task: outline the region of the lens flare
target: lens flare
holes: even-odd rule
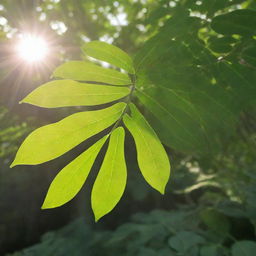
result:
[[[48,51],[48,47],[46,41],[42,38],[38,36],[28,35],[23,35],[20,40],[17,46],[17,51],[20,58],[27,62],[32,63],[42,61],[47,55]]]

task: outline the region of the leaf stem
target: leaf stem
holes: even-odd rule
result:
[[[116,122],[112,128],[109,134],[111,134],[119,125],[123,117],[127,112],[129,108],[129,104],[132,100],[132,96],[136,86],[136,76],[132,74],[128,74],[130,75],[130,78],[132,83],[130,87],[130,92],[126,97],[126,101],[125,101],[127,104],[122,113],[120,117]]]

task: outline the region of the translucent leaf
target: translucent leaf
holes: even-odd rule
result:
[[[131,84],[131,82],[128,75],[117,71],[112,69],[107,69],[99,66],[95,64],[82,61],[71,61],[63,64],[56,68],[53,74],[54,77],[82,81],[92,81],[116,85],[126,85]]]
[[[83,49],[86,54],[92,57],[109,63],[117,67],[121,68],[125,70],[130,74],[134,74],[133,62],[129,55],[119,48],[113,45],[104,42],[98,41],[93,41],[88,43],[83,47]]]
[[[256,247],[256,243],[253,241],[249,241],[243,240],[245,241],[239,241],[233,244],[231,251],[232,251],[232,256],[253,256],[255,255]]]
[[[93,187],[92,192],[91,198],[92,202],[92,208],[95,216],[95,220],[98,221],[102,217],[111,211],[116,205],[119,201],[124,191],[126,184],[126,180],[127,176],[125,159],[124,154],[124,143],[125,133],[123,128],[119,127],[112,132],[108,148],[102,165]]]
[[[99,152],[106,140],[108,136],[105,136],[80,155],[61,170],[50,185],[49,189],[43,204],[42,209],[58,207],[66,203],[72,199],[79,192],[86,180],[92,166]]]
[[[69,80],[56,80],[47,83],[37,88],[21,101],[23,103],[27,103],[38,106],[48,108],[52,108],[70,106],[90,106],[108,103],[119,99],[129,95],[130,89],[126,87],[122,87],[112,86],[81,83],[75,81]]]
[[[118,103],[106,109],[76,113],[65,118],[58,122],[38,128],[29,135],[24,141],[17,152],[16,157],[11,166],[12,167],[16,165],[33,165],[42,163],[58,157],[76,146],[85,140],[107,128],[119,119],[126,105],[125,103]]]
[[[154,131],[150,126],[141,113],[137,110],[136,105],[130,104],[131,113],[131,117],[126,114],[123,119],[124,123],[133,136],[136,144],[138,164],[143,175],[146,181],[155,189],[164,194],[165,187],[168,181],[170,174],[170,165],[168,157],[163,146]]]
[[[228,35],[237,34],[245,36],[249,36],[254,35],[256,34],[256,26],[255,28],[256,20],[256,11],[247,9],[243,9],[245,10],[236,10],[232,12],[225,14],[217,16],[213,19],[211,25],[212,29],[221,34]]]

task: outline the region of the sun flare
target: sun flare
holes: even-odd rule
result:
[[[42,38],[38,36],[31,35],[27,34],[29,35],[23,35],[20,40],[17,46],[17,51],[20,58],[27,62],[31,63],[38,62],[44,60],[47,55],[48,51],[48,49],[47,42]]]

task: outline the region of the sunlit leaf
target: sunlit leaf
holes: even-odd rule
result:
[[[53,74],[54,77],[82,81],[92,81],[116,85],[127,85],[131,84],[131,82],[128,75],[117,71],[116,70],[104,68],[92,63],[81,61],[71,61],[63,64],[56,68]]]
[[[130,104],[131,116],[125,115],[123,119],[126,126],[133,136],[136,144],[138,164],[143,175],[145,179],[150,185],[161,193],[164,194],[165,187],[168,181],[170,174],[170,165],[168,157],[163,146],[154,131],[142,115],[133,104]]]
[[[102,217],[111,211],[119,201],[124,191],[126,184],[126,180],[127,176],[125,159],[124,154],[124,145],[125,133],[123,128],[119,127],[112,132],[108,148],[102,165],[93,187],[92,192],[91,198],[92,202],[92,208],[95,216],[95,220],[98,221]]]
[[[85,140],[105,129],[119,119],[126,105],[125,103],[118,103],[106,109],[76,113],[65,118],[58,122],[38,128],[29,135],[21,145],[11,166],[20,165],[33,165],[42,163],[58,157],[76,146]]]
[[[39,87],[33,91],[26,97],[20,102],[27,103],[38,106],[48,108],[52,108],[70,106],[91,106],[96,105],[103,104],[117,100],[124,97],[128,95],[130,91],[130,89],[126,87],[122,87],[112,86],[81,83],[75,81],[69,80],[56,80],[47,83]]]
[[[117,67],[121,68],[125,70],[130,74],[134,74],[133,62],[129,55],[119,48],[113,45],[104,42],[98,41],[93,41],[88,43],[83,47],[83,49],[86,54],[92,57],[109,63]]]
[[[105,136],[80,155],[61,170],[57,175],[51,184],[43,204],[42,209],[58,207],[66,203],[72,199],[80,190],[85,182],[93,164],[99,152],[106,140],[108,136]]]

